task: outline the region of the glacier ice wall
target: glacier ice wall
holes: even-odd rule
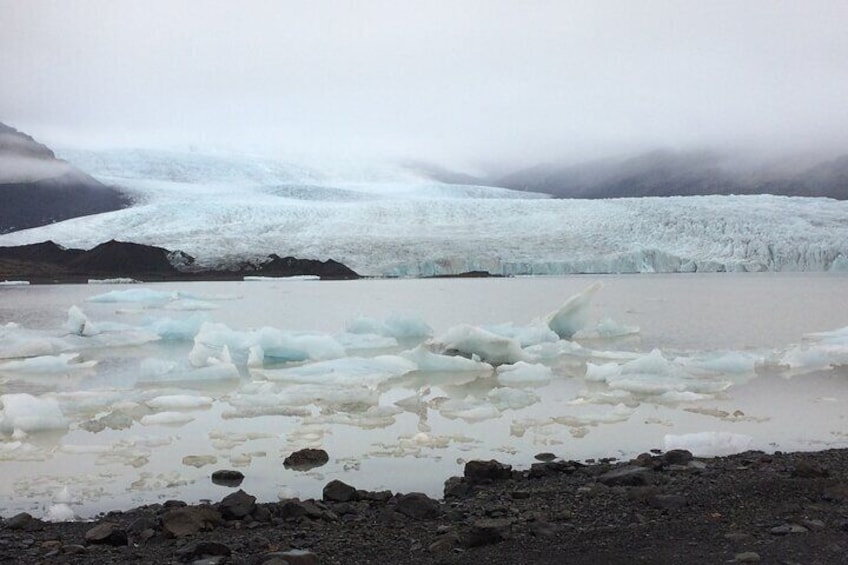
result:
[[[288,168],[283,172],[251,162],[250,174],[232,170],[235,162],[193,161],[191,167],[145,162],[142,156],[132,154],[103,164],[89,163],[101,180],[125,186],[137,195],[138,205],[128,209],[80,218],[0,236],[2,247],[51,240],[66,246],[89,248],[111,238],[182,250],[196,257],[201,265],[220,266],[273,253],[320,259],[333,258],[366,275],[403,277],[445,275],[477,270],[506,275],[547,274],[748,271],[811,271],[848,270],[848,201],[767,196],[712,196],[602,200],[556,200],[498,188],[445,184],[379,170],[366,174],[359,170],[355,182],[322,177],[304,169]]]

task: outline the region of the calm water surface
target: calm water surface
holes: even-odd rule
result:
[[[726,376],[733,385],[723,392],[696,401],[674,402],[651,395],[619,396],[584,379],[586,359],[561,357],[544,362],[554,370],[551,382],[514,386],[527,402],[493,407],[492,390],[502,388],[493,377],[423,372],[377,386],[370,405],[343,409],[318,399],[297,414],[249,415],[233,409],[248,399],[254,379],[244,366],[236,381],[151,382],[140,377],[152,362],[186,363],[191,341],[79,349],[79,360],[99,362],[91,371],[20,375],[0,370],[0,394],[24,393],[57,400],[68,422],[67,430],[0,436],[0,514],[7,516],[22,510],[43,515],[54,502],[67,502],[81,516],[108,509],[177,498],[218,500],[231,491],[208,480],[212,470],[238,467],[247,477],[241,488],[265,501],[290,496],[319,497],[323,484],[336,477],[360,488],[426,492],[438,497],[445,477],[461,473],[464,460],[492,457],[525,468],[539,451],[551,451],[565,458],[626,457],[663,445],[666,434],[726,432],[751,436],[750,447],[764,449],[811,449],[848,445],[848,372],[844,365],[798,371],[765,368]],[[381,320],[396,313],[419,315],[438,334],[457,324],[530,324],[597,280],[604,284],[591,303],[591,323],[606,318],[641,329],[637,335],[613,340],[586,340],[581,345],[630,359],[658,348],[666,358],[715,358],[729,351],[770,358],[803,343],[803,334],[848,327],[848,277],[844,274],[677,274],[550,278],[247,282],[140,285],[159,292],[188,291],[204,303],[95,303],[86,299],[113,290],[125,290],[139,286],[83,285],[0,287],[0,322],[62,337],[70,306],[79,306],[94,324],[110,322],[141,326],[157,319],[202,316],[239,332],[269,326],[283,330],[343,333],[348,321],[362,315]],[[155,412],[144,402],[166,395],[209,397],[212,405],[177,409],[189,421],[142,424],[141,417]],[[294,449],[319,445],[330,453],[330,464],[307,473],[283,469],[282,459]],[[86,423],[121,410],[134,418],[126,428],[95,430]],[[356,355],[395,354],[400,347]],[[468,408],[450,412],[451,402]],[[597,365],[611,360],[591,358]]]

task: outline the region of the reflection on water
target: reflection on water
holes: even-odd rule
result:
[[[210,481],[212,471],[233,467],[247,475],[241,487],[264,500],[293,496],[314,497],[334,477],[365,489],[420,490],[439,496],[444,478],[460,473],[463,460],[493,458],[525,467],[540,450],[568,458],[629,456],[676,440],[706,453],[750,447],[762,449],[815,449],[848,444],[844,431],[848,393],[848,331],[830,331],[848,326],[848,277],[840,274],[698,275],[394,281],[204,283],[127,286],[0,287],[0,466],[6,479],[0,489],[0,512],[7,516],[23,509],[43,516],[54,502],[67,502],[78,515],[173,498],[217,500],[230,491]],[[544,317],[599,279],[604,285],[590,299],[576,301],[556,318],[559,333],[586,314],[585,326],[568,341],[553,333]],[[283,468],[286,455],[305,447],[322,447],[331,454],[328,465],[303,472]]]

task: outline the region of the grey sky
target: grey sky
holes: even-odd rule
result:
[[[451,162],[504,160],[518,163],[655,146],[685,147],[705,144],[805,148],[848,146],[848,8],[846,0],[618,1],[348,1],[0,0],[0,119],[52,143],[147,146],[158,144],[304,153],[405,155]]]

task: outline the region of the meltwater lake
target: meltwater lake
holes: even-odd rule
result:
[[[444,479],[461,473],[464,460],[493,458],[526,469],[540,451],[571,459],[632,456],[652,448],[685,447],[706,456],[745,450],[815,450],[848,445],[848,273],[719,274],[701,274],[329,281],[292,280],[192,283],[0,286],[0,515],[10,516],[23,510],[48,519],[86,518],[106,510],[177,499],[217,501],[233,490],[210,482],[212,471],[235,468],[246,475],[241,487],[261,500],[319,497],[324,484],[336,478],[360,488],[441,495]],[[283,460],[293,450],[319,446],[329,452],[329,463],[306,472],[283,468]],[[558,320],[566,324],[570,340],[554,333],[545,318],[575,296]]]

